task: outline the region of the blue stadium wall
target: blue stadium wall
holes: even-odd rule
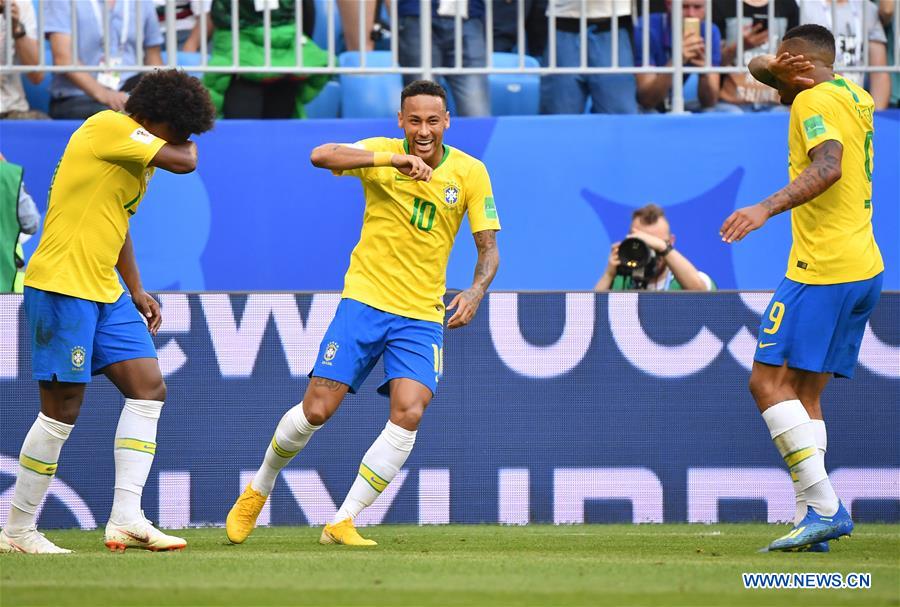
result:
[[[492,292],[470,327],[446,333],[444,378],[422,424],[415,449],[401,473],[363,518],[363,523],[542,522],[782,521],[793,517],[791,482],[747,391],[747,381],[759,318],[770,296],[764,293],[674,294],[523,294]],[[320,339],[340,298],[337,294],[166,294],[161,295],[164,324],[156,341],[170,394],[159,427],[157,456],[143,498],[147,515],[167,527],[222,523],[233,500],[256,469],[281,413],[301,399]],[[826,461],[835,487],[858,521],[900,521],[900,398],[900,294],[884,293],[867,330],[855,379],[832,381],[823,400],[830,434]],[[388,402],[374,391],[384,372],[379,364],[358,394],[351,397],[281,476],[261,520],[262,524],[320,524],[332,516],[355,476],[359,460],[388,418]],[[105,378],[97,378],[87,391],[85,407],[60,459],[59,471],[40,517],[42,527],[104,525],[110,509],[114,476],[112,443],[123,399]],[[20,295],[0,296],[0,526],[9,507],[19,447],[38,410],[38,390],[30,375],[30,353]]]
[[[783,275],[790,241],[789,217],[783,215],[739,245],[727,246],[719,241],[717,229],[731,210],[760,200],[787,182],[787,114],[744,116],[592,116],[453,120],[446,141],[484,160],[489,168],[504,230],[500,237],[503,264],[494,287],[513,290],[590,290],[605,266],[610,244],[626,235],[632,209],[652,201],[667,207],[679,247],[724,289],[773,289]],[[201,165],[194,175],[178,176],[159,171],[131,226],[146,286],[156,290],[340,290],[351,249],[358,238],[363,208],[360,185],[352,178],[336,178],[309,165],[309,150],[327,141],[348,142],[371,136],[400,136],[395,120],[219,122],[214,131],[199,138]],[[900,289],[900,110],[876,115],[874,193],[876,234],[887,264],[885,289]],[[42,207],[52,171],[77,123],[0,121],[0,149],[8,158],[25,166],[28,186]],[[470,283],[475,254],[471,239],[463,234],[450,261],[448,287],[461,287]],[[29,254],[38,240],[28,242]]]

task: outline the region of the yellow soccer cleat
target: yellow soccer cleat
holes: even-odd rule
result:
[[[377,542],[364,538],[360,535],[355,527],[351,518],[347,518],[340,522],[335,524],[327,524],[324,528],[320,537],[319,543],[324,545],[335,544],[340,544],[350,546],[376,546]]]
[[[237,500],[227,516],[226,521],[226,534],[229,541],[236,544],[243,543],[255,528],[257,519],[268,497],[256,491],[249,484]]]

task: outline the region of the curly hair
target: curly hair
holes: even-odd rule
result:
[[[151,122],[166,123],[177,132],[188,134],[200,134],[210,130],[213,126],[216,114],[215,108],[207,90],[197,78],[190,76],[180,69],[162,69],[144,74],[126,102],[125,109],[129,114],[139,116]]]
[[[447,97],[445,89],[439,84],[435,82],[427,80],[416,80],[407,85],[401,92],[401,110],[404,102],[407,98],[422,95],[441,97],[445,110],[447,106]]]

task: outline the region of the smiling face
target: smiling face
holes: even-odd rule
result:
[[[435,166],[429,161],[437,158],[438,162],[443,154],[442,142],[444,130],[450,127],[449,114],[442,99],[438,96],[421,94],[409,97],[405,99],[398,115],[398,126],[404,130],[410,153],[420,157],[430,165]]]

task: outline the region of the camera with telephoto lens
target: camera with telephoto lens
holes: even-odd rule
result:
[[[617,274],[632,280],[630,288],[639,289],[646,289],[648,282],[657,277],[659,269],[657,262],[657,253],[641,239],[634,237],[624,239],[619,245],[618,254],[620,261]]]

